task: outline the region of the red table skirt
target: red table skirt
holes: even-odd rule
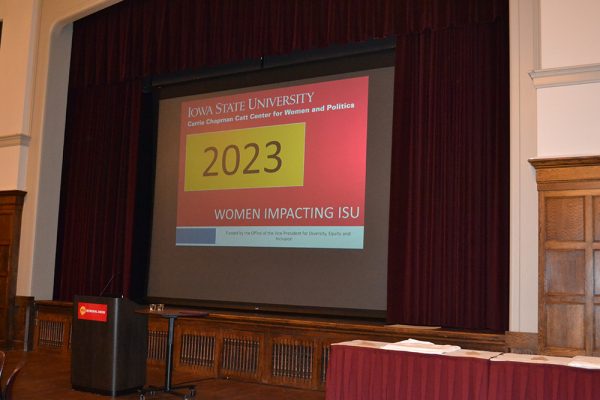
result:
[[[330,361],[327,373],[326,400],[378,400],[397,399],[418,400],[422,399],[457,400],[468,399],[483,400],[487,399],[489,371],[489,361],[485,359],[433,355],[340,345],[334,345],[331,349]]]
[[[559,365],[538,364],[514,362],[492,362],[490,364],[490,372],[488,400],[595,400],[600,399],[600,370],[589,370]]]

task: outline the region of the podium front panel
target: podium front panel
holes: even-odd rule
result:
[[[74,303],[71,348],[72,363],[71,374],[71,382],[74,389],[114,396],[136,390],[144,386],[146,375],[147,330],[147,319],[145,315],[135,313],[136,304],[123,298],[84,296],[75,296]]]

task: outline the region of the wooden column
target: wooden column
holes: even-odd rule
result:
[[[0,191],[0,348],[11,348],[12,346],[14,313],[15,301],[19,245],[22,209],[25,193],[21,191]]]
[[[556,355],[600,355],[600,156],[539,159],[529,160],[536,170],[539,199],[539,349],[541,353]]]

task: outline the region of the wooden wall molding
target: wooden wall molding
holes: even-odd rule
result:
[[[324,391],[326,373],[331,343],[357,339],[393,342],[411,338],[458,345],[464,348],[507,352],[504,334],[479,333],[392,326],[366,322],[237,313],[222,312],[211,312],[207,318],[178,318],[175,327],[174,354],[174,379],[222,378]],[[69,352],[72,315],[72,303],[66,302],[38,301],[34,346],[38,351]],[[164,318],[150,316],[148,324],[148,365],[165,365],[167,322]]]
[[[584,166],[595,166],[600,165],[600,155],[583,155],[581,156],[560,157],[544,158],[534,158],[528,160],[538,171],[545,168],[566,168]]]
[[[567,157],[553,158],[540,158],[530,159],[529,162],[536,168],[536,179],[538,186],[538,191],[555,190],[560,190],[591,189],[600,188],[600,156],[592,156]]]

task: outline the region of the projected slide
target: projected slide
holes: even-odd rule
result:
[[[181,108],[176,240],[177,246],[239,246],[262,247],[340,248],[363,249],[364,233],[368,91],[368,76],[204,98],[183,102]]]

